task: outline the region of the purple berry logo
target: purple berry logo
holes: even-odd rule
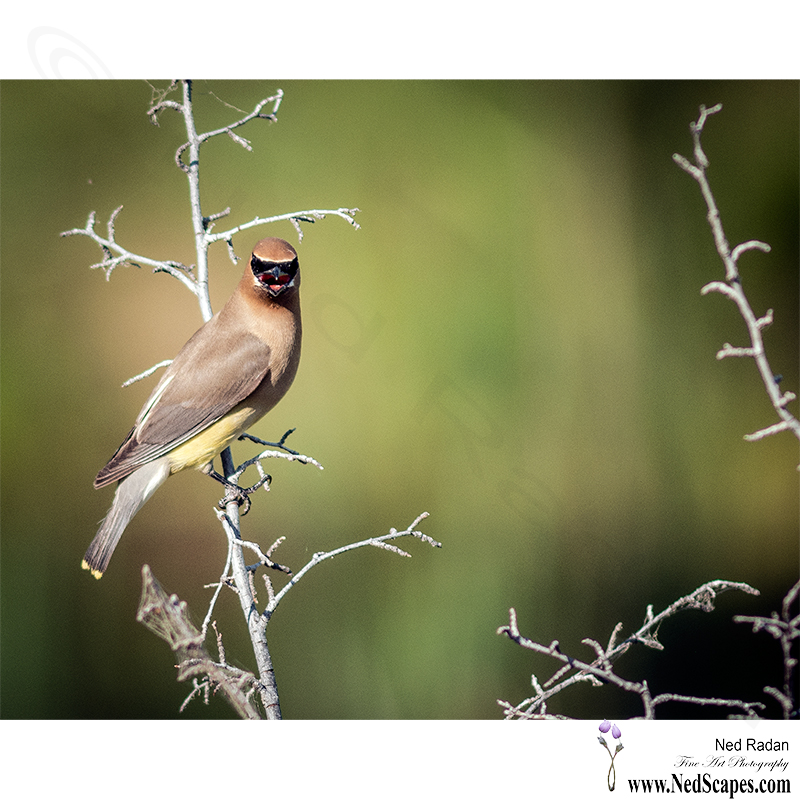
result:
[[[605,734],[611,731],[612,738],[617,741],[613,754],[603,735],[598,737],[598,741],[608,752],[611,759],[611,763],[607,778],[607,782],[609,791],[614,791],[616,779],[615,768],[615,757],[622,751],[624,747],[620,740],[622,734],[618,726],[612,723],[607,720],[603,720],[599,727],[601,734]]]

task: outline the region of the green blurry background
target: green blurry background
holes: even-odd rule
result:
[[[290,444],[322,461],[325,471],[277,461],[271,494],[259,494],[243,530],[264,546],[285,535],[278,559],[298,570],[314,552],[407,526],[421,511],[431,512],[421,529],[443,543],[441,551],[408,539],[409,560],[369,547],[316,567],[287,597],[269,627],[284,715],[293,718],[500,718],[497,698],[518,702],[531,693],[531,671],[543,682],[557,666],[495,635],[513,605],[525,635],[588,659],[583,636],[605,641],[619,620],[630,633],[641,625],[648,603],[658,610],[712,578],[748,581],[763,595],[725,594],[713,614],[686,613],[662,625],[663,653],[633,650],[618,663],[620,675],[649,681],[652,689],[766,701],[770,716],[779,711],[761,688],[783,684],[778,643],[731,621],[734,614],[771,613],[798,576],[798,443],[789,433],[753,444],[741,437],[776,420],[752,361],[714,359],[724,341],[745,345],[745,328],[733,304],[719,295],[700,297],[701,286],[722,276],[698,186],[670,160],[673,152],[692,155],[688,125],[702,104],[725,104],[703,134],[713,187],[731,243],[758,237],[774,249],[742,257],[743,283],[756,313],[776,310],[766,341],[773,368],[798,391],[798,83],[790,82],[203,82],[194,85],[198,129],[217,127],[247,111],[280,86],[286,93],[277,125],[250,124],[251,154],[224,136],[205,145],[201,167],[205,214],[232,207],[226,227],[260,216],[317,208],[360,207],[358,232],[334,216],[310,227],[298,247],[303,267],[304,356],[288,397],[253,432],[271,440],[296,426]],[[123,203],[116,236],[131,252],[194,263],[186,180],[172,159],[184,136],[179,115],[165,111],[157,128],[146,117],[152,88],[145,82],[4,82],[0,88],[2,135],[2,716],[17,718],[173,718],[190,687],[176,683],[171,652],[135,620],[143,562],[202,619],[227,549],[212,510],[220,492],[210,479],[194,473],[172,479],[133,521],[101,583],[78,567],[113,492],[92,490],[92,479],[126,434],[156,378],[122,389],[121,382],[176,352],[202,321],[192,295],[170,277],[128,266],[110,277],[89,269],[101,252],[88,238],[58,238],[96,210],[101,233],[112,209]],[[549,703],[551,713],[618,719],[641,712],[638,702],[612,688],[575,687]],[[227,593],[216,608],[229,660],[253,668],[237,599]],[[211,253],[214,309],[219,309],[241,274],[219,244]],[[240,257],[265,234],[298,240],[289,222],[238,235]],[[221,698],[191,705],[184,717],[231,717]],[[704,715],[691,706],[662,706],[661,717]],[[256,453],[255,445],[238,445],[237,460]]]

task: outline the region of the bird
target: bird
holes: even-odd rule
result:
[[[282,239],[270,237],[257,242],[236,289],[221,310],[201,327],[176,355],[141,410],[130,433],[93,481],[96,489],[118,482],[112,505],[82,560],[82,567],[97,578],[101,578],[124,531],[134,516],[171,474],[193,467],[223,480],[212,470],[212,460],[278,403],[292,384],[299,364],[302,334],[299,291],[301,277],[296,249]]]

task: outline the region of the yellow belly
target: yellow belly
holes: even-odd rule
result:
[[[240,404],[211,426],[177,447],[168,454],[171,474],[189,468],[200,468],[207,464],[262,416],[263,415],[250,406]]]

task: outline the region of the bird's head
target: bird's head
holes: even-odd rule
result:
[[[275,298],[292,289],[296,290],[300,285],[299,263],[297,253],[289,243],[279,238],[270,237],[260,240],[254,248],[251,256],[250,267],[257,286],[263,287],[271,297]]]

